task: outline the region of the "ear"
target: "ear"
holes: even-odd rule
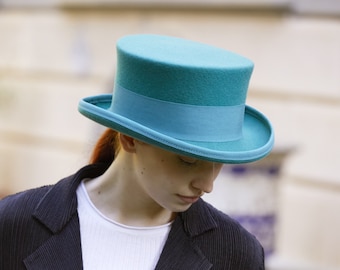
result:
[[[136,149],[136,142],[138,142],[134,138],[124,134],[120,133],[119,136],[120,143],[122,148],[127,152],[131,153],[135,153]]]

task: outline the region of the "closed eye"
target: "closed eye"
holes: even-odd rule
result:
[[[196,164],[198,160],[198,159],[190,157],[184,156],[179,156],[179,160],[182,161],[180,162],[188,166],[192,166]]]

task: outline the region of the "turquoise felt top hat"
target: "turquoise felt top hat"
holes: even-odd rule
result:
[[[263,114],[245,104],[249,81],[253,68],[253,62],[237,54],[208,45],[179,38],[166,36],[141,34],[126,36],[117,41],[117,69],[113,94],[104,94],[82,99],[79,104],[79,111],[87,117],[103,125],[146,142],[177,153],[206,160],[224,163],[242,163],[254,161],[264,157],[271,151],[274,141],[274,136],[271,124]]]

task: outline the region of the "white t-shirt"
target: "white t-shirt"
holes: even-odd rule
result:
[[[83,268],[86,270],[104,270],[112,269],[117,270],[121,269],[128,270],[150,270],[155,268],[165,243],[171,227],[171,223],[160,226],[152,227],[137,227],[127,226],[116,222],[106,217],[94,206],[89,197],[83,182],[77,188],[78,210],[79,217],[83,262]]]

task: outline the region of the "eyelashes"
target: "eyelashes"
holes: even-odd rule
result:
[[[184,156],[179,156],[179,159],[181,163],[187,166],[193,166],[197,164],[198,160],[198,159],[190,157]]]

